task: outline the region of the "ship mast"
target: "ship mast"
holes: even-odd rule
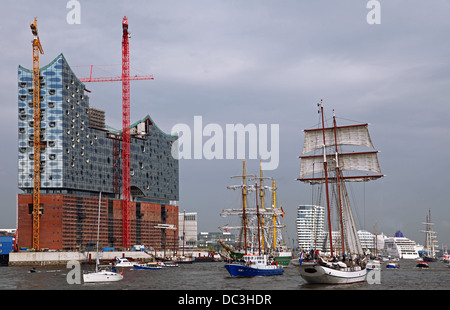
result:
[[[326,155],[327,157],[326,148],[325,131],[324,118],[322,100],[321,98],[320,109],[322,121],[323,139],[323,162],[325,177],[326,196],[327,204],[328,219],[329,233],[330,251],[331,257],[335,256],[333,254],[332,232],[331,219],[330,206],[328,178],[328,173],[327,162]]]
[[[334,110],[333,108],[333,124],[334,128],[335,148],[335,156],[336,166],[335,170],[336,176],[336,181],[338,194],[339,212],[341,232],[341,240],[342,254],[345,254],[345,247],[344,232],[343,219],[342,204],[340,182],[340,173],[338,159],[338,150],[337,131],[336,120]]]
[[[246,196],[247,196],[246,186],[246,182],[245,177],[246,177],[245,164],[245,157],[243,160],[243,184],[242,188],[243,206],[243,210],[242,219],[243,223],[244,243],[244,250],[246,255],[247,253],[247,225],[246,208],[246,204],[247,200]]]
[[[258,184],[259,183],[255,182],[255,186],[256,192],[255,196],[256,200],[256,204],[257,220],[257,228],[258,246],[258,254],[261,255],[261,241],[260,224],[260,216],[258,200],[258,194],[257,196],[258,188]]]
[[[276,201],[276,192],[275,181],[273,178],[272,185],[272,206],[274,211],[273,218],[273,249],[276,250],[276,216],[275,211],[276,205],[275,207]]]
[[[265,209],[264,208],[264,194],[263,179],[262,162],[260,159],[260,192],[261,208]],[[265,249],[265,247],[264,232],[261,237],[261,240],[262,248]],[[264,227],[264,218],[262,215],[261,220],[261,227]],[[259,223],[259,220],[258,221]]]
[[[243,200],[242,209],[242,224],[241,231],[240,235],[244,234],[244,250],[246,255],[248,251],[247,241],[248,237],[247,236],[247,228],[248,224],[247,211],[247,189],[246,178],[252,177],[255,178],[257,177],[254,175],[246,175],[246,171],[245,158],[243,160],[243,174],[239,176],[234,176],[231,178],[242,178],[242,185],[238,186],[237,187],[240,187],[241,187],[242,191],[242,202]],[[233,189],[236,187],[236,186],[229,187]]]

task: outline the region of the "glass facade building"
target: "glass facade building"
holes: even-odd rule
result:
[[[64,55],[60,54],[50,63],[40,69],[40,109],[41,141],[40,196],[41,209],[39,224],[40,247],[58,250],[81,250],[90,246],[99,211],[99,193],[102,192],[100,231],[99,241],[104,246],[121,248],[123,243],[122,160],[122,132],[106,125],[104,111],[91,107],[87,90],[71,69]],[[132,244],[144,245],[152,249],[177,249],[178,243],[179,163],[171,154],[171,147],[178,137],[166,134],[158,128],[148,114],[130,126],[130,178],[131,194],[130,213],[131,229],[130,236]],[[32,226],[34,157],[33,136],[33,71],[19,65],[18,70],[18,186],[24,193],[18,195],[17,213],[18,245],[25,248],[32,246]],[[162,223],[176,228],[168,230],[159,228]]]
[[[91,107],[85,87],[74,74],[62,53],[40,71],[41,160],[41,192],[51,194],[86,194],[94,192],[120,199],[122,178],[121,151],[122,146],[121,131],[108,127],[105,123],[105,112]],[[171,157],[171,146],[177,137],[166,134],[159,129],[148,115],[131,126],[130,165],[132,199],[156,202],[179,201],[178,160]],[[18,72],[18,187],[26,193],[31,194],[33,190],[33,71],[19,65]]]

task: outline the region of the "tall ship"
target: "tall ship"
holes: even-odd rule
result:
[[[425,242],[424,251],[422,257],[423,260],[427,262],[434,262],[438,260],[437,255],[437,246],[438,240],[437,242],[436,232],[432,230],[432,225],[434,225],[435,224],[431,222],[431,211],[430,208],[428,214],[426,217],[426,222],[422,223],[424,224],[426,228],[422,232],[426,233],[425,234]]]
[[[402,232],[397,231],[393,237],[387,238],[384,241],[384,248],[383,250],[386,255],[401,259],[419,259],[419,254],[415,242],[404,236]]]
[[[239,222],[232,224],[227,224],[219,228],[225,231],[237,231],[237,241],[235,246],[231,246],[221,242],[220,243],[228,255],[231,260],[242,260],[244,255],[252,253],[260,252],[271,257],[278,264],[287,267],[292,257],[292,253],[288,248],[284,241],[283,232],[284,225],[281,220],[285,214],[282,208],[277,206],[276,201],[276,192],[277,188],[274,178],[264,177],[260,168],[260,176],[246,174],[245,158],[243,161],[243,174],[231,178],[239,178],[242,180],[241,184],[226,187],[231,190],[240,190],[241,204],[240,208],[226,209],[221,211],[221,217],[231,217]],[[265,199],[267,190],[272,193],[271,199]],[[271,186],[264,185],[264,180],[271,180]]]
[[[346,183],[351,182],[364,182],[378,179],[382,177],[377,155],[378,151],[374,149],[369,133],[367,123],[342,126],[337,125],[335,114],[333,109],[332,125],[326,127],[322,101],[319,105],[319,120],[317,128],[305,130],[305,138],[301,157],[301,165],[299,181],[312,185],[314,198],[317,205],[321,204],[322,197],[326,199],[327,222],[328,230],[327,235],[328,251],[324,252],[315,251],[314,257],[309,257],[308,261],[302,260],[299,267],[301,277],[309,283],[337,284],[363,282],[366,276],[366,259],[359,239],[347,190]]]

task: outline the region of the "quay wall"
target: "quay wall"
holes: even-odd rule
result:
[[[77,261],[83,264],[87,260],[95,263],[97,252],[26,252],[10,252],[9,257],[9,266],[42,266],[61,265],[65,265],[70,261]],[[116,257],[126,257],[138,261],[151,261],[155,255],[159,257],[163,257],[169,253],[161,251],[154,252],[150,254],[148,252],[140,251],[107,251],[103,252],[99,252],[99,260],[112,260]],[[195,258],[198,257],[204,257],[208,256],[208,251],[197,250],[195,251],[186,251],[185,255]],[[220,255],[215,255],[215,259],[219,259]]]
[[[95,263],[96,258],[96,252],[20,252],[11,252],[9,255],[9,266],[36,266],[59,265],[66,265],[70,261],[77,261],[81,263],[85,262],[87,259]],[[112,252],[99,252],[99,260],[111,260],[115,257],[126,257],[141,261],[146,260],[150,260],[151,256],[144,252],[139,251],[118,251]]]

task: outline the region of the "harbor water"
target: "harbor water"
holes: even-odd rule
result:
[[[367,282],[347,285],[308,285],[299,275],[298,269],[291,264],[285,270],[284,274],[270,277],[236,278],[230,277],[224,266],[224,262],[207,262],[188,264],[181,264],[177,267],[164,268],[159,270],[136,270],[129,268],[123,268],[124,279],[122,281],[106,283],[69,284],[67,280],[68,273],[72,270],[61,266],[35,266],[36,272],[30,272],[31,267],[19,266],[0,267],[0,290],[153,290],[200,290],[223,291],[250,290],[272,291],[334,290],[450,290],[450,268],[443,262],[429,262],[429,268],[423,269],[416,267],[416,260],[400,260],[400,269],[386,269],[386,263],[382,263],[377,283],[371,284]]]

